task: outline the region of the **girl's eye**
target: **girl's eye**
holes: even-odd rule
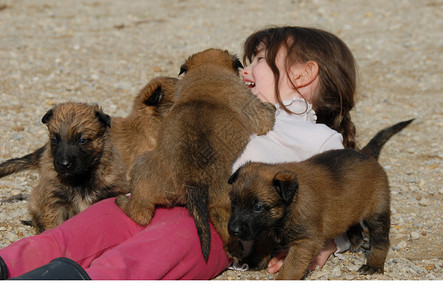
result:
[[[260,61],[266,57],[260,56],[262,57],[257,57],[257,61]]]

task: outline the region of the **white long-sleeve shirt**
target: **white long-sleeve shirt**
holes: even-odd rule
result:
[[[316,123],[316,115],[310,104],[300,97],[282,101],[288,109],[297,114],[291,114],[287,112],[277,103],[276,119],[273,130],[262,136],[252,135],[249,142],[241,155],[233,165],[233,173],[245,163],[249,161],[255,162],[272,163],[294,162],[304,160],[314,155],[328,150],[339,149],[343,148],[343,139],[341,134],[325,125]]]

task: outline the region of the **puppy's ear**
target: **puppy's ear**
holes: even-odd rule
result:
[[[110,128],[111,126],[111,117],[102,111],[98,109],[95,112],[95,114],[99,121],[102,122],[105,126]]]
[[[228,181],[228,184],[233,184],[237,179],[240,171],[242,167],[239,167],[231,176]]]
[[[275,189],[287,203],[291,202],[295,195],[298,189],[298,182],[295,173],[294,173],[290,171],[281,171],[276,174],[273,180],[273,185]]]
[[[43,124],[47,124],[50,120],[52,117],[54,113],[53,109],[49,109],[51,110],[48,110],[46,114],[43,116],[42,121]]]
[[[160,86],[158,86],[154,91],[148,98],[144,100],[144,103],[148,106],[155,106],[159,104],[163,97],[162,87]]]
[[[244,68],[243,64],[240,61],[237,57],[235,57],[233,65],[234,69],[238,72],[239,72],[239,70]]]
[[[185,64],[183,64],[180,69],[179,76],[182,74],[187,72],[187,68]]]

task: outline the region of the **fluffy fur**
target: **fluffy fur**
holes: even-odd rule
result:
[[[41,121],[48,127],[50,141],[44,149],[39,160],[40,181],[32,191],[29,203],[29,208],[34,224],[39,232],[55,227],[76,214],[98,201],[122,193],[129,192],[129,184],[125,175],[125,169],[118,152],[112,143],[110,135],[110,117],[106,114],[96,105],[69,102],[57,105],[48,111]]]
[[[233,163],[242,152],[252,134],[264,134],[273,128],[275,107],[261,102],[242,84],[238,76],[238,70],[242,65],[236,57],[221,49],[209,49],[190,56],[180,70],[185,75],[177,84],[175,101],[160,130],[157,148],[142,155],[135,163],[131,185],[131,197],[119,196],[117,202],[127,215],[141,225],[147,225],[152,219],[156,205],[168,206],[179,205],[186,205],[194,218],[200,239],[203,256],[207,260],[209,255],[210,243],[209,217],[226,244],[230,239],[227,230],[230,209],[227,180],[230,176]]]
[[[177,79],[170,77],[157,77],[148,82],[139,92],[133,101],[132,110],[126,117],[112,117],[111,124],[112,139],[122,158],[125,166],[128,178],[130,179],[133,166],[135,161],[138,156],[145,152],[153,149],[157,146],[158,132],[162,125],[162,121],[173,105],[176,88]]]
[[[408,125],[412,120],[396,124],[380,132],[360,151],[349,149],[328,151],[301,162],[277,164],[247,163],[233,174],[229,180],[232,185],[231,197],[232,205],[232,215],[229,222],[229,234],[238,239],[256,242],[253,252],[245,261],[253,266],[264,267],[275,250],[289,247],[289,252],[276,279],[303,279],[311,261],[322,249],[325,242],[352,228],[353,234],[350,239],[355,248],[361,241],[361,236],[356,228],[361,221],[368,227],[371,248],[367,262],[358,270],[364,274],[382,273],[389,246],[390,212],[390,189],[387,175],[383,168],[377,161],[381,148],[390,137]]]
[[[111,117],[111,125],[112,139],[123,161],[129,181],[133,165],[136,157],[145,152],[153,149],[157,145],[158,131],[164,117],[172,106],[175,92],[175,85],[178,79],[170,77],[157,77],[148,82],[140,91],[133,101],[131,112],[125,117]],[[22,157],[10,159],[0,164],[0,178],[15,173],[30,169],[38,169],[40,166],[40,161],[43,153],[49,145],[47,144],[33,152]]]

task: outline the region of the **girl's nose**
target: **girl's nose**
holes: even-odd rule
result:
[[[240,72],[240,74],[243,78],[244,77],[249,74],[250,71],[249,71],[248,67],[243,68]]]

